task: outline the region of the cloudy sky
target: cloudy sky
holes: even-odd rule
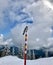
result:
[[[29,28],[28,31],[28,48],[38,48],[44,46],[48,46],[52,44],[51,39],[53,40],[53,33],[52,35],[53,30],[52,32],[53,26],[53,0],[3,0],[5,1],[1,0],[0,1],[0,34],[3,34],[5,38],[9,37],[12,38],[14,43],[19,46],[23,46],[24,44],[24,36],[22,34],[24,29],[27,24]]]

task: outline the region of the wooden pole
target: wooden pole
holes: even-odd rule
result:
[[[25,37],[25,41],[24,52],[24,65],[26,65],[26,61],[27,55],[27,32],[26,30]]]
[[[25,35],[25,40],[24,51],[24,65],[26,65],[26,61],[27,55],[27,39],[28,35],[27,37],[28,26],[26,26],[23,32],[24,37]]]

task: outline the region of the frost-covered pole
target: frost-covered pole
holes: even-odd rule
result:
[[[26,61],[27,53],[27,40],[28,34],[27,36],[28,26],[26,26],[23,32],[24,37],[25,35],[25,40],[24,51],[24,65],[26,65]]]

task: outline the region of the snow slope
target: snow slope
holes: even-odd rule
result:
[[[0,58],[0,65],[24,65],[24,60],[19,59],[18,57],[12,56],[5,56],[7,57]],[[41,59],[43,58],[36,60],[27,60],[27,65],[53,65],[53,57],[49,58],[47,58]]]

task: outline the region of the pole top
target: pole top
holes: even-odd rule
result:
[[[28,26],[26,26],[23,32],[23,35],[26,34],[24,33],[28,31]]]

